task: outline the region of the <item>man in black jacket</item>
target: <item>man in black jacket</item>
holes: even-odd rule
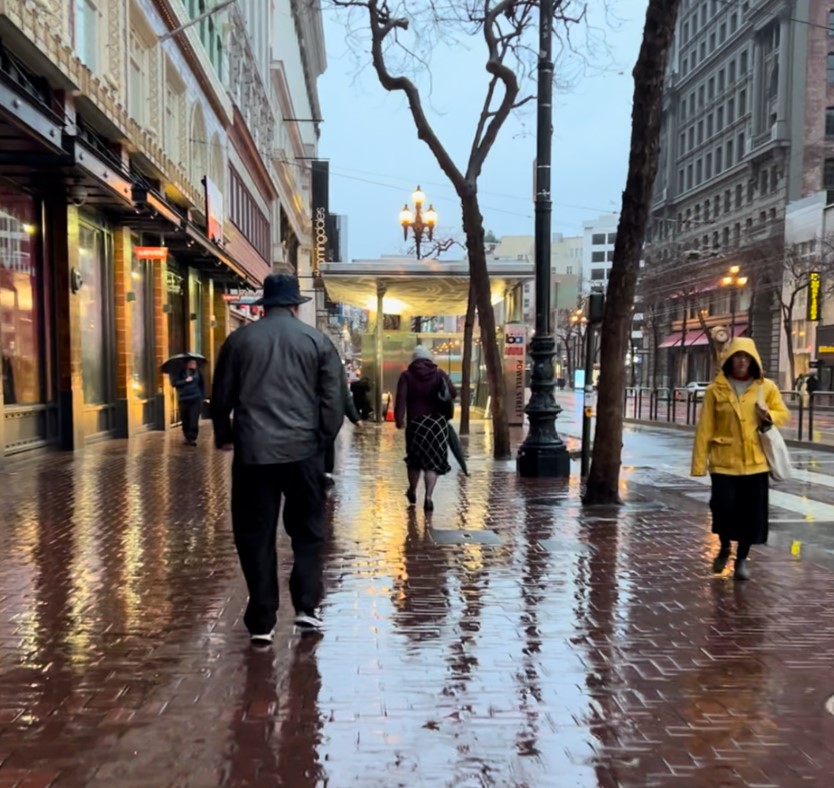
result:
[[[289,584],[298,627],[318,630],[322,625],[317,610],[322,594],[321,551],[325,537],[324,450],[336,437],[343,422],[342,365],[335,347],[324,335],[297,319],[298,305],[310,300],[300,295],[297,278],[287,275],[270,275],[265,281],[261,303],[267,310],[265,317],[232,333],[221,348],[213,381],[212,408],[216,446],[223,450],[234,450],[232,498],[232,516],[235,541],[250,596],[244,620],[254,644],[271,643],[278,605],[276,531],[281,502],[284,497],[284,527],[292,541],[294,564]]]

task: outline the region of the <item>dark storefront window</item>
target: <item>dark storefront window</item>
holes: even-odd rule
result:
[[[40,265],[36,248],[37,230],[37,213],[34,201],[27,196],[0,187],[0,344],[2,348],[3,401],[6,406],[39,403],[44,400],[43,371],[42,325],[43,319],[39,273]]]
[[[110,273],[107,261],[107,240],[103,231],[87,224],[79,224],[79,267],[82,283],[77,295],[80,302],[81,320],[82,376],[85,404],[105,404],[111,401],[110,385],[111,349],[109,326],[110,306],[112,299]]]
[[[171,355],[188,351],[186,315],[186,295],[184,291],[184,281],[183,277],[176,268],[172,268],[170,262],[167,274],[167,283],[169,311],[169,350]]]
[[[146,260],[138,260],[134,258],[132,262],[132,290],[135,296],[132,331],[133,359],[133,385],[136,396],[142,399],[148,399],[153,393],[151,389],[154,342],[152,331],[153,311],[151,262]]]
[[[200,354],[204,354],[203,335],[203,283],[198,278],[194,282],[194,302],[191,312],[194,316],[194,333],[195,339],[193,351]]]

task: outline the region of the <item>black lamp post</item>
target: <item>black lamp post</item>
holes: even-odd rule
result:
[[[550,299],[551,295],[550,237],[551,225],[552,95],[554,65],[552,59],[553,0],[540,0],[540,38],[538,72],[536,189],[535,218],[535,273],[536,331],[530,345],[530,352],[533,363],[531,381],[531,398],[525,410],[529,419],[529,432],[524,442],[519,448],[517,459],[517,471],[523,477],[548,477],[568,478],[570,474],[570,458],[565,443],[556,433],[555,420],[562,409],[554,400],[554,361],[556,342],[551,333]]]
[[[413,211],[405,203],[400,215],[400,223],[403,229],[404,241],[408,239],[408,232],[410,228],[415,239],[416,254],[417,260],[421,259],[421,244],[425,234],[429,241],[433,241],[433,233],[438,220],[438,214],[431,204],[424,212],[423,207],[425,196],[419,185],[412,196],[414,207]]]
[[[732,288],[730,293],[731,309],[731,321],[730,338],[733,339],[735,335],[737,300],[738,291],[746,285],[749,277],[740,275],[740,266],[734,265],[728,269],[728,275],[722,278],[721,283],[723,287],[728,287]]]

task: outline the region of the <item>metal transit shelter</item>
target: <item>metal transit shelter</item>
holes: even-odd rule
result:
[[[409,362],[411,353],[418,340],[428,346],[441,340],[443,351],[439,356],[435,345],[436,362],[446,369],[443,354],[448,347],[448,367],[453,380],[459,376],[452,372],[453,361],[451,351],[456,342],[460,350],[455,359],[459,370],[462,347],[461,326],[445,323],[445,330],[413,331],[413,318],[461,317],[466,313],[470,281],[468,261],[445,262],[394,257],[388,258],[322,264],[321,274],[329,299],[334,302],[368,310],[372,316],[368,334],[363,339],[363,360],[373,362],[376,419],[381,420],[390,395],[392,404],[398,376]],[[533,263],[498,260],[488,261],[493,305],[498,323],[516,319],[522,286],[533,279]],[[485,379],[479,387],[481,361],[475,357],[476,368],[472,377],[475,387],[485,389]]]

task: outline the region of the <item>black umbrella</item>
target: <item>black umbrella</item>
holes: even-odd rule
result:
[[[175,355],[166,360],[161,367],[162,374],[174,374],[180,371],[188,360],[196,360],[198,366],[204,365],[207,360],[203,355],[196,353],[188,352]]]
[[[449,448],[465,475],[469,477],[469,472],[460,439],[451,422],[447,423],[448,442]]]

